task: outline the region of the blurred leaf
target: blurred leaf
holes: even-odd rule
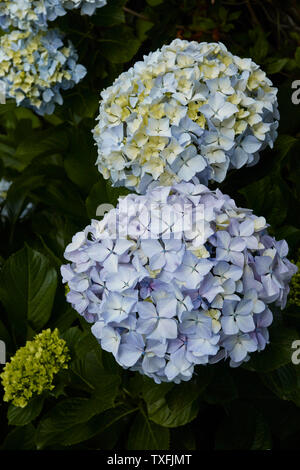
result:
[[[91,17],[91,21],[98,26],[106,26],[104,27],[113,26],[125,22],[125,17],[124,12],[121,7],[126,4],[126,0],[109,0],[109,2],[94,15]]]
[[[268,223],[275,227],[283,223],[287,213],[288,192],[288,188],[286,184],[280,176],[278,172],[273,174],[270,174],[263,178],[239,190],[239,192],[244,195],[247,201],[247,205],[253,209],[254,213],[259,216],[266,216]]]
[[[120,27],[111,28],[104,38],[99,39],[100,44],[100,53],[108,60],[113,63],[125,63],[131,60],[138,50],[140,45],[140,41],[135,37],[131,29],[126,26],[118,26]]]
[[[163,3],[164,0],[147,0],[147,3],[151,6],[156,6],[162,3]]]
[[[295,144],[299,142],[299,139],[296,138],[290,135],[281,134],[278,137],[275,144],[275,149],[278,150],[280,156],[280,160],[281,160],[288,154]]]
[[[271,61],[267,63],[266,70],[267,73],[270,74],[274,74],[280,72],[284,67],[288,61],[288,59],[286,58],[283,58],[279,59],[271,60]]]
[[[110,204],[109,199],[107,194],[105,181],[101,178],[101,180],[97,183],[95,183],[90,192],[86,200],[86,205],[87,211],[89,218],[93,219],[96,218],[97,209],[100,204]]]
[[[139,17],[136,24],[137,30],[137,34],[140,41],[143,41],[147,39],[148,35],[147,33],[151,30],[154,25],[154,23],[153,22],[144,20],[140,18]]]
[[[91,133],[87,134],[79,129],[72,139],[69,151],[65,154],[64,165],[66,172],[71,181],[87,192],[89,192],[91,187],[96,183],[99,178],[99,174],[95,165],[97,154],[92,137]]]

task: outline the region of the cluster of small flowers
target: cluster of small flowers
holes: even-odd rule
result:
[[[224,180],[228,169],[255,164],[259,158],[258,152],[268,144],[272,147],[276,137],[279,117],[276,98],[277,90],[259,67],[250,59],[242,59],[230,53],[222,43],[200,43],[177,39],[150,54],[116,79],[112,86],[101,92],[100,110],[97,124],[94,130],[94,137],[98,146],[98,168],[105,178],[110,178],[115,186],[123,185],[142,194],[150,184],[167,185],[182,181],[189,181],[196,175],[202,183],[207,184],[210,179],[219,182]]]
[[[60,91],[71,88],[85,76],[86,70],[84,66],[77,64],[78,56],[72,44],[64,45],[61,34],[58,30],[41,31],[36,34],[16,30],[0,37],[0,81],[4,86],[7,98],[14,98],[17,104],[33,109],[40,115],[53,113],[56,103],[61,105],[63,101]]]
[[[289,306],[293,306],[300,307],[300,249],[298,252],[298,259],[296,263],[298,270],[291,280],[290,285],[290,292],[289,296],[288,303]]]
[[[62,369],[66,369],[70,356],[65,341],[59,337],[59,333],[57,329],[52,332],[49,328],[36,335],[32,341],[27,341],[26,345],[18,349],[16,353],[6,365],[2,374],[1,373],[2,384],[5,390],[4,401],[11,401],[15,406],[24,408],[32,396],[39,395],[45,390],[51,390],[55,387],[52,383],[55,375]]]
[[[95,10],[106,5],[106,0],[18,0],[12,1],[8,0],[0,1],[0,27],[6,31],[9,27],[14,27],[23,30],[46,30],[47,28],[48,21],[53,21],[58,17],[65,15],[67,9],[81,9],[81,14],[85,14],[90,15],[94,14]]]
[[[189,380],[192,376],[195,365],[213,363],[230,357],[230,365],[234,367],[249,359],[251,352],[263,350],[268,340],[268,327],[272,322],[272,314],[267,305],[274,302],[283,309],[289,291],[288,283],[297,268],[285,258],[289,249],[285,241],[278,242],[267,234],[265,218],[252,215],[252,210],[238,208],[232,199],[218,190],[212,191],[195,180],[194,183],[181,183],[168,187],[157,187],[142,195],[131,194],[119,200],[118,206],[105,215],[101,221],[93,220],[85,230],[76,234],[66,248],[64,257],[71,263],[61,267],[63,282],[68,284],[67,300],[92,326],[92,331],[104,350],[111,352],[122,367],[137,371],[152,378],[157,382]]]
[[[64,46],[61,33],[56,30],[48,30],[48,21],[52,21],[65,14],[68,9],[80,9],[82,14],[93,15],[96,9],[106,5],[106,0],[23,0],[11,1],[5,0],[0,3],[0,27],[5,30],[12,28],[16,29],[0,38],[0,84],[5,91],[6,97],[15,99],[17,104],[31,108],[41,115],[53,113],[56,104],[62,104],[63,100],[60,91],[71,88],[81,80],[86,74],[86,70],[84,66],[77,64],[78,56],[73,45],[69,41],[68,46]]]

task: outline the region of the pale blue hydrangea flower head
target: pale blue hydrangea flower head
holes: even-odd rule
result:
[[[13,0],[15,1],[5,0],[0,2],[0,27],[5,30],[11,27],[17,28],[21,30],[46,30],[49,21],[53,21],[58,17],[65,15],[68,9],[80,9],[81,14],[93,15],[96,9],[106,5],[106,0]]]
[[[288,248],[286,241],[277,241],[268,235],[265,218],[254,216],[251,210],[238,208],[233,200],[219,190],[212,191],[195,179],[193,183],[184,183],[151,189],[144,195],[131,194],[119,200],[118,206],[107,213],[101,221],[93,220],[89,226],[75,235],[65,251],[65,257],[70,263],[61,267],[63,282],[68,284],[67,301],[92,325],[91,329],[103,349],[111,353],[122,367],[137,371],[152,378],[157,382],[189,380],[193,374],[195,366],[213,363],[228,358],[233,368],[249,360],[251,352],[263,350],[269,341],[268,329],[273,319],[270,303],[284,308],[289,290],[289,281],[297,269],[287,258]]]
[[[0,37],[0,82],[6,93],[6,98],[14,98],[18,106],[19,105],[33,109],[36,113],[41,115],[53,113],[56,104],[63,104],[63,99],[60,91],[70,89],[85,76],[86,70],[84,66],[77,64],[78,56],[70,40],[65,46],[62,35],[58,30],[41,31],[36,34],[28,32],[22,32],[17,30]]]
[[[62,3],[65,9],[80,9],[82,15],[88,15],[90,16],[94,14],[97,8],[101,8],[107,4],[107,0],[62,0]]]
[[[93,132],[98,149],[97,165],[100,172],[116,186],[125,186],[139,193],[144,193],[149,184],[167,185],[182,181],[190,181],[196,175],[202,183],[206,184],[210,181],[222,182],[230,168],[238,169],[245,165],[253,165],[259,160],[259,152],[268,145],[272,147],[277,134],[279,114],[277,108],[277,90],[261,69],[250,59],[242,59],[230,53],[222,43],[200,43],[178,39],[150,54],[118,77],[112,85],[101,93],[98,122]]]

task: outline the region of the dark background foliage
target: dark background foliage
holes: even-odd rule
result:
[[[122,190],[112,189],[95,168],[96,150],[91,133],[97,113],[100,91],[143,55],[178,37],[200,41],[222,41],[230,51],[244,57],[251,57],[267,72],[279,90],[279,106],[281,117],[278,138],[274,150],[265,150],[256,166],[232,172],[220,187],[242,206],[252,208],[255,214],[264,216],[271,225],[270,232],[278,239],[286,238],[290,246],[290,259],[296,259],[300,227],[299,213],[300,207],[300,106],[292,103],[292,82],[300,78],[300,13],[298,0],[265,0],[261,1],[233,0],[108,0],[108,5],[89,18],[73,11],[55,22],[76,45],[80,61],[89,69],[86,77],[76,88],[64,93],[64,106],[58,106],[54,114],[42,118],[12,102],[0,106],[0,176],[14,182],[1,206],[0,283],[0,338],[6,342],[8,358],[43,328],[58,328],[73,354],[70,368],[57,376],[55,390],[32,400],[24,410],[0,402],[0,449],[279,449],[296,449],[300,438],[300,367],[291,363],[291,343],[299,337],[299,307],[290,305],[282,312],[274,311],[275,321],[270,330],[271,343],[264,352],[255,354],[249,363],[237,369],[230,369],[227,363],[198,368],[193,379],[189,383],[156,385],[151,380],[121,369],[109,354],[102,351],[89,331],[89,326],[67,305],[59,271],[65,247],[74,233],[88,224],[100,203],[115,203]]]

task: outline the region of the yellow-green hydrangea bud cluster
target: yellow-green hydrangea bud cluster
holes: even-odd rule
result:
[[[69,41],[67,46],[63,44],[62,35],[57,30],[41,31],[36,34],[16,30],[0,37],[0,84],[6,92],[6,98],[14,98],[17,104],[34,109],[40,115],[53,113],[56,104],[62,104],[63,100],[60,91],[71,88],[85,76],[86,70],[84,66],[77,64],[78,57],[73,45]]]
[[[55,375],[62,369],[67,369],[67,364],[70,358],[67,346],[65,341],[59,337],[59,332],[56,328],[54,331],[47,329],[38,334],[32,341],[27,341],[26,345],[18,349],[16,353],[6,365],[2,374],[1,373],[2,384],[5,390],[4,401],[10,401],[17,407],[25,407],[30,399],[34,395],[39,395],[45,390],[51,390],[55,387],[52,383]]]
[[[298,271],[295,273],[290,282],[290,290],[288,300],[288,304],[290,305],[294,305],[298,307],[300,307],[300,258],[296,264]]]
[[[276,90],[263,71],[249,58],[243,59],[230,53],[222,43],[200,43],[177,39],[171,43],[151,53],[117,78],[113,84],[102,92],[97,126],[93,130],[98,149],[98,168],[105,178],[110,178],[115,186],[123,185],[143,194],[149,186],[166,185],[181,181],[190,181],[196,175],[204,185],[210,180],[220,182],[224,180],[228,169],[256,164],[259,157],[258,152],[268,145],[272,146],[277,135],[278,117]]]

